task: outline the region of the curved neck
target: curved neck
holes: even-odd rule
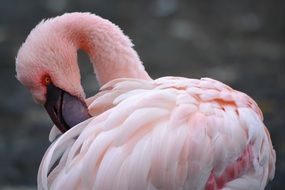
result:
[[[82,49],[88,53],[98,80],[99,84],[102,85],[116,78],[136,78],[149,80],[150,78],[140,60],[136,52],[133,48],[133,45],[128,37],[124,35],[120,28],[109,21],[101,18],[101,17],[87,13],[69,13],[55,19],[57,31],[62,35],[62,37],[69,41],[78,49]]]

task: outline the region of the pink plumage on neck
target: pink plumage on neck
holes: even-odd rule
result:
[[[45,102],[44,94],[45,90],[42,86],[41,82],[44,75],[50,75],[54,83],[59,87],[67,91],[84,99],[85,96],[80,81],[80,75],[77,60],[77,50],[82,49],[88,53],[97,77],[98,82],[102,85],[116,78],[137,78],[149,80],[149,76],[145,71],[143,66],[129,38],[122,32],[120,28],[109,21],[98,16],[88,13],[67,13],[67,14],[43,21],[36,26],[31,32],[27,39],[20,49],[16,59],[16,63],[17,78],[25,85],[30,88],[36,100],[41,103]],[[30,72],[31,68],[39,72]]]

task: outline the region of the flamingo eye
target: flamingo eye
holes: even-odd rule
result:
[[[50,76],[47,75],[43,77],[43,84],[47,86],[47,85],[51,83],[51,79]]]

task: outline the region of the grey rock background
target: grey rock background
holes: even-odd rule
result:
[[[18,49],[30,31],[41,19],[56,16],[65,12],[84,11],[95,13],[117,24],[132,38],[138,52],[144,62],[146,68],[153,78],[169,75],[183,76],[192,78],[211,77],[222,81],[241,91],[245,92],[254,98],[264,112],[264,122],[268,126],[277,155],[276,176],[266,189],[281,189],[285,187],[285,124],[285,42],[285,0],[241,0],[237,1],[221,0],[130,0],[119,1],[115,0],[69,0],[0,0],[0,115],[0,189],[35,189],[37,169],[43,155],[49,144],[48,137],[51,123],[44,109],[33,102],[29,93],[15,78],[15,57]],[[82,82],[88,95],[95,94],[98,87],[87,57],[81,51],[79,59],[83,77]]]

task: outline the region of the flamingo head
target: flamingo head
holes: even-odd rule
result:
[[[77,62],[77,49],[71,45],[65,37],[60,35],[52,30],[52,23],[48,21],[40,23],[29,35],[19,50],[16,59],[16,78],[25,86],[29,89],[35,101],[40,104],[44,105],[48,113],[55,124],[61,132],[64,132],[75,125],[90,117],[84,100],[85,96],[80,80],[80,74]]]

